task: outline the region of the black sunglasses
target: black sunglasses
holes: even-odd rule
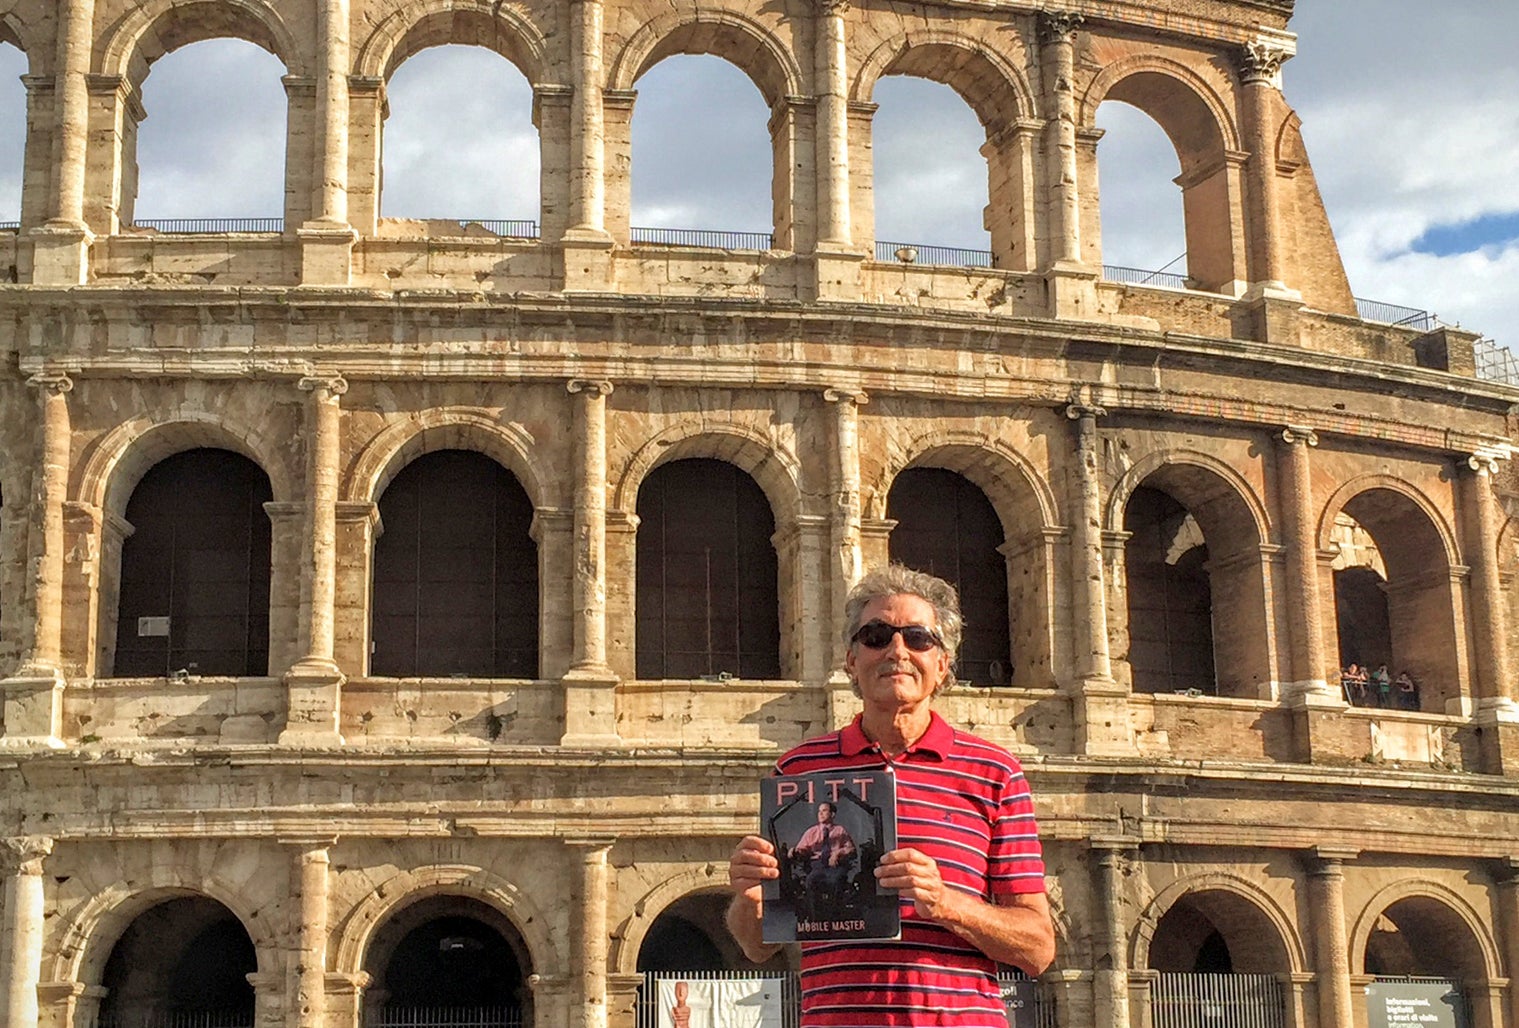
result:
[[[919,624],[895,625],[879,620],[873,620],[861,626],[851,637],[851,643],[857,642],[871,649],[883,649],[890,645],[893,637],[900,632],[904,644],[908,649],[917,652],[925,652],[937,646],[942,647],[944,643],[936,630]]]

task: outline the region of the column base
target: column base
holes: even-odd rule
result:
[[[1072,261],[1057,261],[1044,272],[1046,287],[1048,313],[1052,318],[1068,320],[1095,320],[1098,310],[1096,285],[1099,278],[1098,270],[1088,265]]]
[[[1483,772],[1508,777],[1519,776],[1519,705],[1512,700],[1482,701],[1473,719],[1473,723],[1480,736],[1480,752]]]
[[[581,665],[572,668],[561,680],[565,702],[564,733],[559,744],[565,747],[591,749],[621,748],[624,744],[617,731],[616,688],[621,679],[606,665]]]
[[[302,226],[295,232],[299,241],[301,258],[300,285],[307,286],[348,287],[352,280],[352,250],[358,238],[357,232],[346,223],[313,221]]]
[[[1301,763],[1316,763],[1316,757],[1348,752],[1344,741],[1345,721],[1342,714],[1350,706],[1342,694],[1331,689],[1326,682],[1316,681],[1289,684],[1283,689],[1287,699],[1286,705],[1292,715],[1294,756]]]
[[[343,746],[344,740],[339,729],[340,689],[346,678],[334,661],[326,658],[308,656],[295,664],[285,674],[283,680],[288,696],[288,711],[286,724],[278,739],[278,745],[321,748]]]
[[[610,292],[613,286],[612,256],[616,241],[605,231],[578,227],[574,227],[566,231],[560,242],[560,254],[562,262],[562,287],[564,292]]]
[[[1071,691],[1074,723],[1076,752],[1093,756],[1131,756],[1136,751],[1129,716],[1130,690],[1110,678],[1093,677],[1080,680]]]
[[[822,241],[811,256],[814,276],[814,298],[823,301],[860,302],[862,298],[861,267],[866,258],[865,254],[849,249],[845,243]]]
[[[66,745],[61,737],[62,707],[66,679],[58,669],[39,665],[23,665],[12,676],[0,681],[0,699],[4,706],[5,735],[0,736],[0,751],[20,752],[59,749]]]
[[[65,222],[52,222],[31,231],[29,235],[32,246],[32,283],[38,285],[69,286],[87,284],[89,276],[89,255],[94,236],[85,225]]]

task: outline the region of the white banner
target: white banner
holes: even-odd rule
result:
[[[658,1028],[782,1028],[782,982],[778,979],[693,980],[662,979],[658,981]]]

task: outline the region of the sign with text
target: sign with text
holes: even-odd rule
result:
[[[1466,1028],[1460,1015],[1460,994],[1451,983],[1375,981],[1367,985],[1368,1028]]]

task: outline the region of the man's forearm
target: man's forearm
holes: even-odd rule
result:
[[[747,958],[754,963],[763,963],[781,948],[778,944],[764,943],[763,938],[762,905],[740,894],[734,896],[728,907],[725,918],[727,928],[737,942]]]
[[[1018,968],[1033,977],[1037,977],[1054,961],[1054,934],[1048,911],[1042,904],[1034,906],[990,904],[977,897],[956,891],[951,893],[955,898],[938,921],[997,962]]]

